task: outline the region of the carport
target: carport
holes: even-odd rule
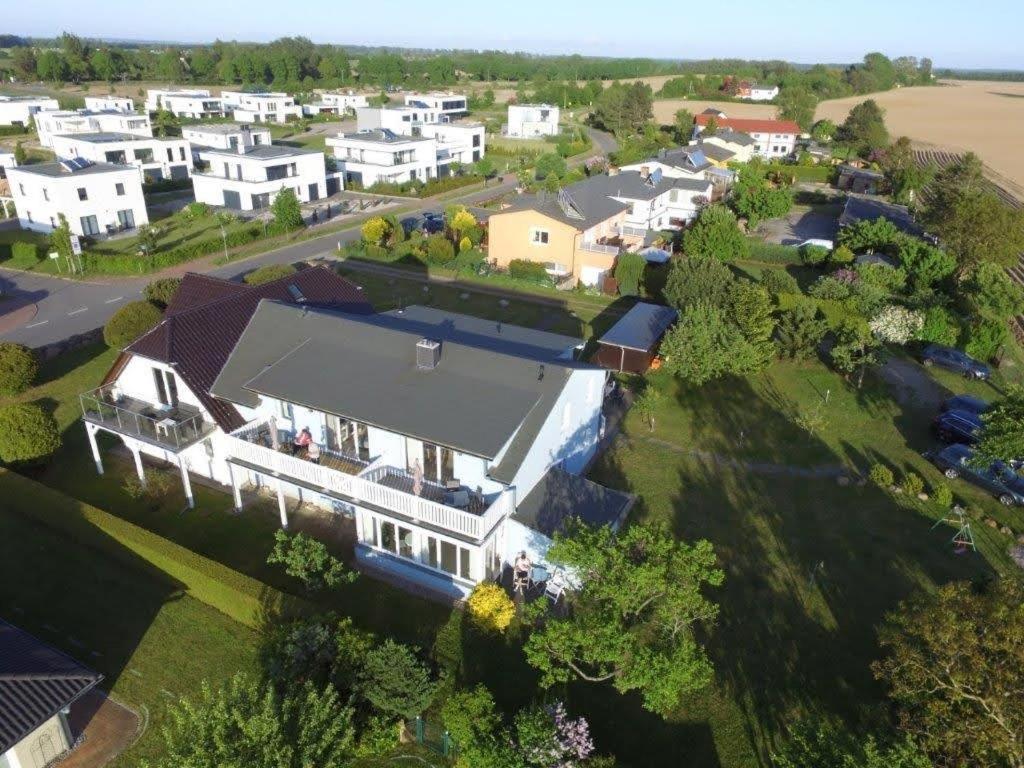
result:
[[[657,354],[664,333],[676,321],[677,310],[662,305],[640,302],[633,307],[606,333],[598,341],[598,350],[593,359],[603,367],[622,372],[642,373],[648,370]]]

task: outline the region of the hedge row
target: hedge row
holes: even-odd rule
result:
[[[79,542],[137,568],[139,557],[156,568],[194,597],[247,626],[259,628],[268,613],[307,609],[305,601],[277,590],[120,518],[72,498],[16,473],[0,468],[0,497],[5,498],[5,512],[17,512],[51,529],[67,535]]]
[[[748,259],[759,262],[786,265],[797,265],[802,264],[799,251],[797,247],[765,242],[755,237],[748,237],[749,249]]]
[[[19,124],[13,124],[11,125],[4,125],[0,126],[0,136],[17,136],[28,135],[29,132],[27,128]]]

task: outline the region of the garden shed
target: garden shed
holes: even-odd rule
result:
[[[664,333],[677,319],[677,311],[669,307],[642,302],[633,307],[606,333],[598,341],[598,349],[593,361],[604,367],[621,372],[642,373],[649,369],[656,356]]]

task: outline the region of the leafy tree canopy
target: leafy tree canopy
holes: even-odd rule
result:
[[[749,252],[749,244],[738,228],[736,218],[732,211],[722,205],[716,204],[703,209],[695,222],[685,233],[683,239],[683,250],[688,257],[700,256],[715,258],[723,262],[727,262],[746,257]]]
[[[15,403],[0,407],[0,461],[9,464],[38,462],[52,455],[61,445],[60,432],[55,418],[36,403]]]

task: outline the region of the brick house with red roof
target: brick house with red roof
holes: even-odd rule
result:
[[[796,122],[783,120],[744,118],[730,118],[724,113],[710,114],[706,111],[695,117],[694,138],[700,136],[712,119],[718,127],[749,135],[754,141],[754,154],[767,159],[779,159],[791,156],[796,152],[796,140],[802,131]]]

